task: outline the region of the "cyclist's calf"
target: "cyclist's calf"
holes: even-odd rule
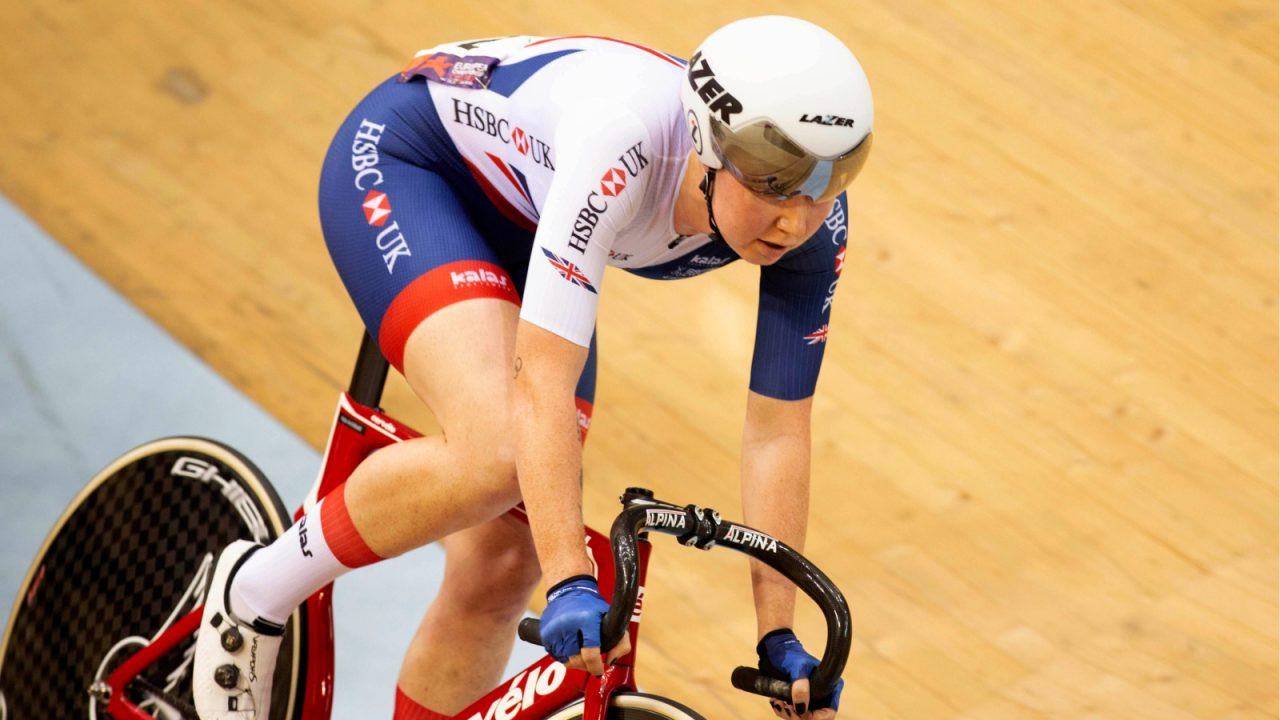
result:
[[[542,575],[528,526],[503,516],[448,537],[443,543],[447,554],[445,579],[440,592],[440,599],[445,605],[457,608],[456,612],[500,624],[511,623],[523,613],[530,595]]]
[[[444,544],[448,556],[444,582],[407,652],[399,680],[400,692],[440,713],[451,715],[474,700],[474,688],[495,685],[500,679],[511,649],[515,621],[521,616],[540,574],[531,536],[525,524],[503,516],[445,538]]]

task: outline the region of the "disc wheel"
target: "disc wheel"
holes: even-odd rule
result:
[[[608,720],[705,720],[704,716],[677,702],[661,696],[644,693],[621,692],[612,695],[606,716]],[[579,700],[548,716],[547,720],[579,720],[583,717],[582,708],[583,701]]]
[[[130,451],[96,475],[68,506],[47,537],[23,581],[0,646],[0,720],[107,718],[102,704],[90,697],[87,690],[175,621],[202,603],[214,559],[222,547],[241,537],[269,543],[291,524],[290,516],[264,475],[246,458],[226,445],[202,438],[176,437],[153,441]],[[190,674],[194,635],[144,670],[126,691],[130,699],[159,718],[193,717]],[[303,607],[288,622],[275,673],[271,720],[295,720],[299,716],[304,675]]]

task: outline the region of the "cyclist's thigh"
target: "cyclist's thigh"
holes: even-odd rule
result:
[[[504,398],[519,302],[518,288],[505,259],[491,248],[522,242],[531,246],[531,236],[495,238],[494,222],[486,221],[482,232],[447,167],[452,147],[443,146],[421,115],[421,103],[431,104],[420,88],[385,83],[362,102],[343,125],[330,148],[320,180],[320,214],[326,242],[335,265],[366,326],[392,364],[405,373],[412,386],[446,425],[456,419],[455,407],[466,407],[465,402],[450,402],[451,397],[467,397],[492,412],[493,398]],[[419,103],[416,113],[406,112],[406,103]],[[406,352],[411,335],[414,349]]]
[[[414,392],[430,406],[450,442],[467,439],[488,444],[499,436],[509,437],[507,425],[518,306],[497,300],[479,299],[453,304],[422,320],[410,336],[406,346],[404,374]],[[509,454],[513,448],[505,447],[502,454]]]
[[[470,189],[456,171],[457,153],[441,133],[429,96],[422,85],[404,85],[389,81],[374,89],[351,113],[336,134],[323,164],[319,192],[319,210],[325,241],[336,268],[369,331],[392,364],[403,371],[403,351],[409,335],[424,318],[461,300],[484,298],[518,305],[519,289],[494,247],[505,247],[489,228],[493,224],[474,211],[475,203],[465,200]],[[477,226],[477,218],[484,220],[485,232]],[[531,245],[532,239],[527,233],[524,242]]]

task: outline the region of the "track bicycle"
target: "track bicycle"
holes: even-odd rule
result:
[[[318,478],[302,507],[291,517],[265,476],[250,460],[225,444],[203,438],[175,437],[153,441],[124,454],[93,478],[60,516],[29,569],[0,642],[0,720],[75,718],[126,720],[195,720],[190,678],[197,626],[217,551],[238,538],[269,542],[346,478],[365,457],[380,448],[421,435],[378,408],[389,367],[373,340],[365,335],[348,390],[341,394]],[[660,501],[643,488],[628,488],[608,538],[587,526],[584,539],[609,608],[602,625],[602,647],[612,647],[628,632],[632,650],[596,677],[545,656],[488,692],[453,717],[457,720],[706,720],[694,710],[671,699],[638,691],[635,670],[651,533],[673,534],[682,545],[706,550],[719,546],[747,554],[778,570],[818,604],[828,625],[823,658],[810,679],[813,696],[827,694],[842,675],[852,638],[848,603],[827,576],[794,549],[762,532],[722,518],[715,510]],[[333,584],[312,594],[289,618],[275,672],[270,720],[330,720],[334,688]],[[738,667],[730,680],[740,690],[789,701],[791,683],[762,676],[754,668]],[[517,628],[520,638],[540,646],[537,619],[527,618]],[[521,505],[509,511],[510,516],[528,522]]]

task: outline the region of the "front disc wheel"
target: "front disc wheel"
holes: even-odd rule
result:
[[[679,703],[664,697],[645,693],[621,692],[612,695],[607,713],[607,720],[705,720],[704,716]],[[546,720],[581,720],[583,716],[582,708],[583,700],[578,701],[548,716]]]

